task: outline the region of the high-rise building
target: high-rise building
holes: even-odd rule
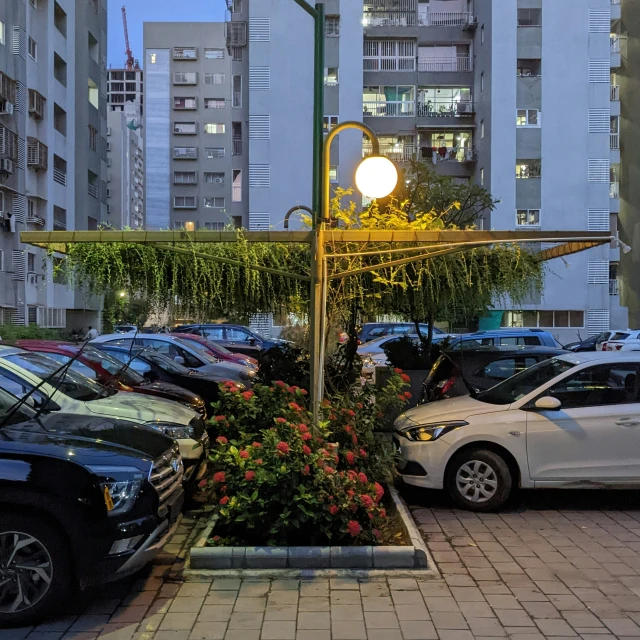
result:
[[[49,0],[4,0],[0,7],[0,323],[36,323],[42,327],[79,328],[99,324],[99,303],[86,297],[85,292],[68,288],[59,277],[53,279],[51,262],[44,262],[43,251],[22,245],[18,234],[24,230],[94,230],[106,217],[107,142],[106,137],[106,0]]]
[[[131,69],[121,68],[116,69],[114,68],[108,68],[108,111],[123,111],[125,103],[132,103],[140,105],[140,114],[142,117],[144,104],[143,93],[143,70],[137,66]]]

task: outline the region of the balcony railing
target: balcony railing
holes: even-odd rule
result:
[[[88,186],[88,194],[92,197],[97,198],[98,196],[98,185],[89,183]]]
[[[54,167],[53,172],[53,177],[54,181],[61,185],[66,187],[67,183],[67,177],[66,172],[62,169]]]
[[[471,60],[470,56],[456,56],[458,57],[433,58],[426,60],[418,60],[418,71],[427,72],[453,72],[460,71],[467,72],[472,70]]]
[[[433,12],[429,11],[424,13],[419,13],[418,18],[419,25],[424,26],[443,26],[447,27],[452,26],[460,26],[472,24],[475,22],[475,17],[473,13],[469,12]]]
[[[379,27],[396,26],[400,27],[417,26],[417,13],[414,11],[383,11],[381,12],[365,12],[363,18],[363,23],[364,27]]]
[[[613,150],[619,150],[620,148],[620,134],[618,133],[611,133],[610,136],[610,149]]]
[[[240,92],[233,92],[232,100],[232,104],[233,108],[238,108],[242,107],[242,93]]]
[[[620,183],[618,182],[611,182],[610,185],[610,198],[615,199],[620,197]]]
[[[609,282],[609,295],[612,296],[618,296],[620,290],[619,281],[616,277],[616,279],[610,279]]]
[[[469,116],[474,114],[474,107],[473,102],[469,101],[441,100],[434,100],[418,101],[417,106],[417,117],[450,117]]]
[[[475,162],[477,158],[477,153],[475,148],[471,147],[446,147],[421,147],[420,152],[419,159],[426,162],[431,162],[435,164],[446,162],[468,163]]]
[[[366,101],[363,105],[363,116],[368,117],[411,117],[415,116],[415,101],[395,101],[373,102]]]
[[[610,98],[612,102],[619,102],[620,100],[620,86],[618,85],[611,85],[611,98]]]
[[[243,155],[242,154],[242,140],[239,140],[236,139],[232,140],[232,155],[237,156]]]
[[[416,148],[415,144],[409,143],[397,143],[393,144],[380,144],[380,154],[397,163],[408,162],[414,160],[415,156]],[[363,157],[369,157],[373,152],[372,146],[369,144],[363,144]]]

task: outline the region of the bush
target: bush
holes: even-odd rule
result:
[[[365,544],[376,542],[386,521],[386,512],[381,502],[384,492],[381,482],[390,479],[393,460],[389,447],[374,435],[375,419],[383,407],[376,407],[370,387],[360,391],[353,400],[345,396],[323,405],[324,418],[318,430],[312,431],[311,416],[306,408],[306,391],[278,381],[271,386],[256,384],[252,391],[241,392],[233,382],[221,384],[221,398],[214,406],[217,415],[212,422],[219,434],[211,453],[211,475],[200,483],[205,496],[214,506],[218,518],[214,532],[214,544],[282,545]],[[388,404],[392,395],[400,404],[404,379],[395,374],[382,395]]]
[[[307,351],[293,345],[285,343],[259,353],[258,357],[259,363],[259,369],[255,379],[259,383],[270,385],[277,380],[285,380],[289,385],[307,389],[310,385],[310,357]]]
[[[445,342],[432,343],[429,349],[426,348],[424,343],[416,340],[404,335],[401,339],[388,342],[383,348],[389,362],[394,367],[409,370],[421,370],[430,369],[433,364],[441,354],[443,346],[445,348]]]
[[[59,340],[63,339],[63,330],[57,329],[48,329],[39,327],[35,325],[24,326],[12,325],[0,325],[0,340],[5,341],[24,339],[44,339]]]

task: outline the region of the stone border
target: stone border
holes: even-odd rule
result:
[[[196,572],[200,570],[298,570],[395,569],[434,571],[435,565],[409,511],[394,487],[390,486],[389,491],[412,543],[410,546],[369,546],[353,547],[349,546],[249,547],[207,547],[206,543],[215,525],[215,520],[209,522],[190,551],[190,570]]]

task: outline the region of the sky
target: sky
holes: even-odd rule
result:
[[[113,67],[123,67],[126,59],[121,11],[122,4],[126,5],[128,27],[130,43],[134,58],[139,60],[143,67],[143,21],[204,21],[223,21],[225,17],[226,0],[152,0],[110,0],[108,4],[108,64]]]

